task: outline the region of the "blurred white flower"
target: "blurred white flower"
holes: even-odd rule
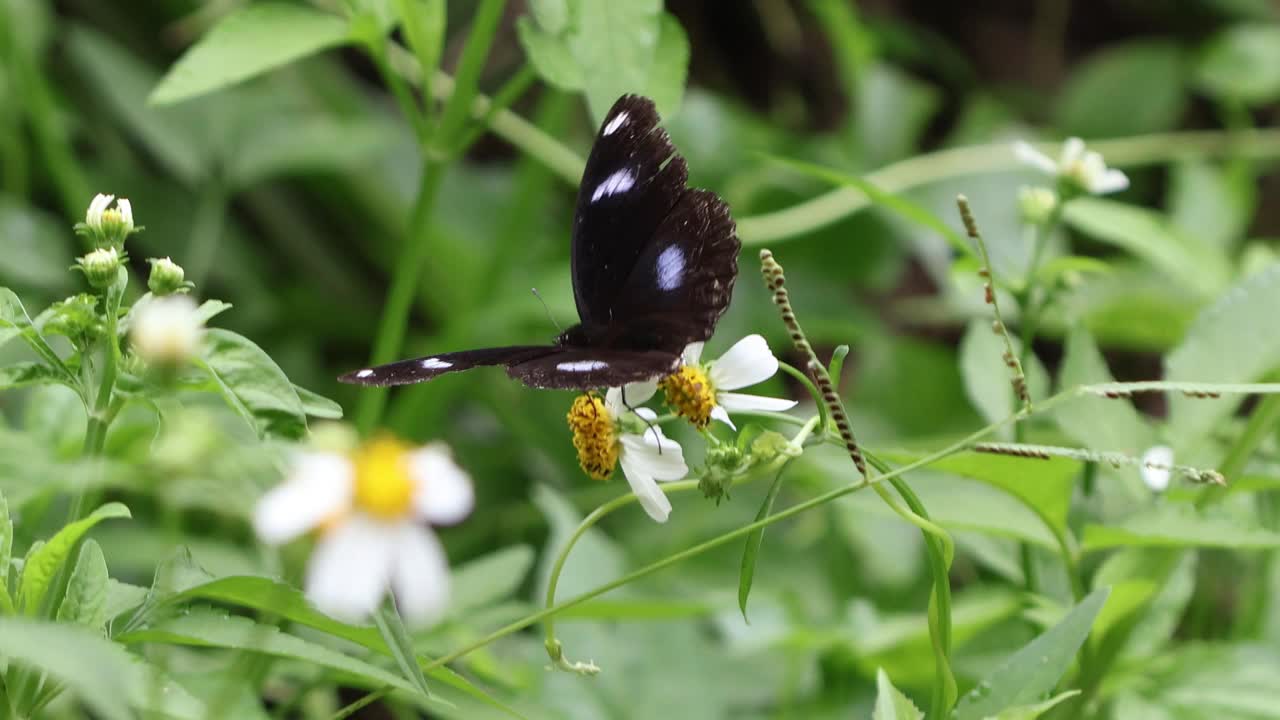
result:
[[[1174,461],[1174,453],[1171,447],[1165,446],[1154,446],[1145,451],[1141,459],[1140,472],[1144,482],[1151,491],[1159,493],[1167,489],[1169,485]]]
[[[567,417],[582,468],[590,477],[600,480],[608,479],[619,464],[625,477],[644,510],[657,522],[666,522],[672,506],[657,483],[679,480],[688,474],[681,445],[665,436],[660,427],[651,424],[657,415],[649,408],[638,408],[634,414],[639,420],[628,418],[631,414],[624,403],[621,388],[610,388],[603,399],[593,394],[584,394],[575,399]],[[628,385],[626,404],[634,405],[649,400],[657,388],[652,382]]]
[[[198,352],[203,333],[203,328],[196,303],[184,294],[162,297],[155,297],[135,307],[131,333],[132,347],[139,357],[150,364],[163,365],[178,365],[188,360]]]
[[[409,623],[424,624],[440,619],[448,605],[450,580],[447,556],[427,524],[454,524],[465,518],[475,504],[470,476],[456,465],[448,448],[440,443],[415,448],[388,436],[371,441],[348,454],[329,451],[298,452],[284,482],[264,495],[255,510],[253,524],[260,539],[269,544],[285,543],[313,529],[320,535],[308,565],[305,589],[307,596],[322,612],[346,622],[359,623],[376,611],[389,589],[393,592],[399,612]]]
[[[1058,179],[1063,180],[1090,194],[1099,195],[1122,191],[1129,186],[1129,180],[1123,172],[1117,169],[1108,168],[1102,156],[1094,151],[1087,151],[1083,140],[1073,137],[1064,142],[1059,160],[1055,161],[1026,142],[1020,141],[1014,143],[1014,153],[1020,161]]]
[[[742,338],[718,359],[702,363],[700,358],[705,343],[692,343],[684,349],[681,369],[660,381],[667,404],[697,427],[705,427],[711,418],[735,427],[728,413],[735,411],[784,411],[796,406],[796,401],[739,393],[730,391],[757,384],[775,375],[780,365],[762,336],[754,334]]]

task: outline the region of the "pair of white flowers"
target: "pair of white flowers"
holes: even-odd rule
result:
[[[253,523],[259,538],[270,544],[284,543],[318,530],[317,546],[309,561],[304,592],[322,612],[349,622],[360,622],[376,610],[390,588],[398,610],[409,622],[426,623],[439,619],[446,608],[450,584],[447,557],[428,525],[452,525],[467,517],[475,502],[471,479],[441,443],[415,448],[390,438],[378,438],[350,452],[299,451],[284,482],[267,493],[256,507]],[[645,511],[658,522],[667,520],[672,506],[657,483],[681,479],[688,473],[681,446],[652,424],[657,416],[649,408],[627,409],[650,399],[656,393],[658,382],[628,385],[624,404],[622,388],[610,388],[603,399],[593,394],[580,396],[574,405],[580,421],[573,438],[587,472],[603,480],[619,465]],[[684,369],[699,378],[713,406],[704,408],[713,418],[732,425],[728,412],[747,410],[787,410],[795,402],[732,392],[775,375],[779,364],[760,335],[745,337],[715,362],[701,363],[702,342],[689,346],[683,354]]]
[[[763,337],[755,333],[740,340],[717,360],[701,363],[703,342],[690,344],[682,354],[682,368],[661,382],[642,382],[608,390],[603,400],[590,394],[578,397],[568,417],[583,470],[594,479],[607,479],[618,466],[645,512],[657,522],[666,522],[673,507],[658,483],[679,480],[689,474],[681,446],[653,423],[657,415],[650,408],[637,408],[634,412],[641,422],[627,422],[632,414],[628,408],[648,402],[660,387],[666,392],[667,404],[701,428],[712,418],[733,426],[729,413],[737,411],[786,411],[795,405],[795,401],[732,392],[773,377],[779,366]]]

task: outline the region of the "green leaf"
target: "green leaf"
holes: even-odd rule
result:
[[[1075,655],[1088,636],[1094,620],[1108,597],[1109,588],[1100,588],[1089,595],[1057,624],[1007,658],[1005,662],[984,679],[957,704],[953,716],[957,720],[981,720],[1009,708],[1035,701],[1045,693],[1051,691],[1069,667]]]
[[[1146,261],[1188,290],[1208,298],[1224,286],[1229,276],[1229,269],[1223,257],[1188,240],[1172,228],[1164,217],[1155,211],[1101,198],[1083,197],[1069,202],[1064,209],[1064,221],[1074,229],[1098,240],[1118,247]]]
[[[302,405],[303,411],[307,416],[331,420],[337,420],[343,417],[343,409],[338,403],[314,392],[297,385],[292,385]]]
[[[13,196],[0,196],[0,283],[12,283],[20,287],[64,293],[68,284],[67,268],[74,261],[66,240],[65,225],[59,220],[33,207],[17,201]]]
[[[1203,247],[1220,254],[1231,253],[1240,245],[1252,219],[1257,193],[1252,172],[1236,166],[1218,167],[1203,160],[1187,159],[1174,165],[1166,204],[1169,208],[1173,226]]]
[[[341,120],[299,113],[291,113],[258,121],[254,132],[246,135],[237,143],[224,168],[225,181],[231,188],[247,188],[272,178],[282,176],[339,172],[361,167],[389,148],[391,132],[385,124],[374,120],[348,119]]]
[[[148,592],[148,588],[121,582],[113,578],[109,578],[107,583],[103,613],[108,622],[125,613],[138,607],[144,602]]]
[[[473,560],[454,570],[449,615],[456,617],[465,617],[466,611],[481,608],[512,597],[522,585],[536,558],[534,549],[526,544],[507,547]]]
[[[176,62],[151,94],[149,101],[154,104],[175,103],[237,83],[330,48],[344,44],[348,39],[348,25],[341,18],[300,5],[269,2],[250,5],[227,15]]]
[[[1142,714],[1128,702],[1118,705],[1111,718],[1177,718],[1181,720],[1216,720],[1220,718],[1274,718],[1280,703],[1280,685],[1274,681],[1280,671],[1280,655],[1274,645],[1238,643],[1231,644],[1185,643],[1142,666],[1140,690],[1149,697],[1149,706],[1163,714]]]
[[[893,686],[888,676],[883,669],[877,669],[877,696],[871,720],[922,720],[925,716],[913,703],[913,702]]]
[[[116,640],[126,643],[152,642],[250,651],[293,660],[349,674],[363,680],[369,687],[380,687],[386,685],[417,695],[417,688],[398,675],[326,647],[283,632],[274,626],[258,624],[249,619],[209,610],[193,610],[188,613],[164,619],[118,636]]]
[[[247,338],[225,329],[215,328],[207,330],[204,348],[204,366],[229,404],[262,436],[275,435],[298,439],[306,430],[306,419],[303,404],[292,384],[274,361],[259,347]]]
[[[1012,384],[1013,372],[1003,360],[1006,349],[1002,338],[992,330],[991,320],[974,320],[969,323],[960,345],[960,362],[966,393],[974,406],[984,418],[993,423],[1007,419],[1016,410],[1017,402]],[[1047,372],[1034,354],[1028,354],[1023,370],[1027,380],[1027,385],[1033,401],[1046,397],[1049,384]],[[1019,337],[1011,336],[1014,352],[1022,352]],[[1010,431],[1005,432],[1006,439],[1012,437]]]
[[[753,531],[747,536],[741,562],[738,592],[738,604],[744,620],[749,623],[746,608],[753,581],[758,554],[763,540],[763,526]],[[757,522],[767,517],[771,512],[782,484],[784,466],[778,472],[766,495],[754,519]]]
[[[1129,515],[1114,525],[1089,524],[1084,529],[1083,548],[1086,552],[1118,547],[1207,547],[1240,550],[1274,549],[1280,546],[1280,533],[1260,526],[1255,518],[1234,514],[1231,510],[1217,506],[1200,509],[1185,503],[1167,503]]]
[[[375,616],[375,620],[390,653],[401,673],[417,690],[424,697],[430,699],[434,698],[416,658],[412,640],[397,610],[392,605],[384,605]]]
[[[0,491],[0,615],[13,613],[14,609],[8,582],[12,556],[13,530],[12,520],[8,508],[8,504],[4,494]]]
[[[84,627],[69,624],[45,622],[22,618],[0,618],[0,645],[10,663],[21,663],[55,678],[98,715],[105,718],[125,720],[154,713],[180,720],[201,720],[207,715],[203,704],[157,669],[145,663],[119,645]],[[142,714],[130,712],[130,706]]]
[[[1139,41],[1121,45],[1114,45],[1079,64],[1062,90],[1057,110],[1058,127],[1065,134],[1089,138],[1126,136],[1172,129],[1178,123],[1187,100],[1183,81],[1182,52],[1176,43],[1161,41]]]
[[[1188,330],[1182,343],[1165,357],[1165,379],[1170,381],[1249,382],[1261,379],[1269,372],[1280,367],[1280,333],[1264,331],[1274,324],[1276,310],[1280,305],[1280,262],[1245,278],[1202,311]],[[1217,399],[1199,399],[1171,393],[1166,434],[1171,447],[1188,450],[1203,442],[1214,428],[1232,413],[1241,401],[1241,397],[1225,397]]]
[[[1127,398],[1111,399],[1091,395],[1072,398],[1053,410],[1058,426],[1081,445],[1100,450],[1114,450],[1138,456],[1156,442],[1155,433]],[[1114,378],[1092,337],[1085,328],[1077,327],[1067,336],[1065,356],[1062,366],[1059,386],[1063,389],[1089,384],[1114,382]]]
[[[68,583],[66,591],[57,613],[58,622],[78,623],[99,631],[107,620],[106,609],[108,570],[102,550],[94,540],[88,539],[83,544]]]
[[[32,616],[38,613],[52,580],[74,546],[89,529],[106,519],[131,517],[128,508],[122,504],[113,502],[102,506],[85,518],[67,525],[37,551],[29,556],[23,569],[18,596],[19,604],[27,615]]]
[[[41,362],[28,361],[15,363],[4,367],[0,367],[0,390],[10,389],[34,385],[47,384],[66,384],[63,376],[56,370]]]
[[[686,83],[690,54],[690,47],[688,38],[678,19],[669,12],[663,12],[661,16],[657,48],[653,64],[650,69],[645,94],[652,99],[665,118],[674,115],[680,107]]]
[[[568,26],[570,18],[570,9],[567,0],[530,0],[529,5],[533,16],[542,29],[553,34],[558,34]]]
[[[58,374],[64,384],[74,389],[79,390],[79,381],[36,329],[17,295],[7,288],[0,287],[0,347],[15,337],[21,337],[41,359]]]
[[[584,73],[566,42],[562,39],[538,27],[526,17],[522,17],[517,20],[517,29],[519,40],[527,56],[540,76],[548,83],[562,90],[573,91],[582,89],[585,85]]]
[[[1071,690],[1059,694],[1047,700],[1033,705],[1024,705],[1005,709],[995,715],[989,717],[989,720],[1034,720],[1064,701],[1080,694],[1081,690]]]
[[[661,0],[632,0],[628,2],[594,2],[587,0],[576,4],[577,28],[567,42],[584,75],[586,96],[593,116],[599,123],[620,95],[627,93],[645,93],[649,86],[649,76],[657,51],[662,9]]]
[[[1206,43],[1195,64],[1194,81],[1198,88],[1218,98],[1238,101],[1253,105],[1265,104],[1280,99],[1280,26],[1259,23],[1240,25],[1219,31]]]

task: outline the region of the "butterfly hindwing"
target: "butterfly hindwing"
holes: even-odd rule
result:
[[[588,326],[603,326],[611,321],[625,281],[667,215],[684,193],[688,168],[663,129],[654,104],[647,98],[626,94],[615,103],[603,122],[585,166],[578,193],[571,242],[571,268],[576,304],[581,322]]]
[[[445,353],[400,361],[350,372],[338,378],[341,382],[371,386],[392,386],[424,382],[443,374],[468,370],[476,367],[491,366],[507,366],[528,361],[560,351],[556,346],[510,346]]]

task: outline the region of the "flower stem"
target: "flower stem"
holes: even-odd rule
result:
[[[430,256],[430,220],[445,168],[443,163],[429,158],[425,163],[417,197],[411,217],[409,240],[403,248],[395,268],[377,333],[371,358],[371,364],[381,364],[391,361],[402,349],[408,317],[417,286]],[[370,388],[361,394],[355,415],[356,427],[364,434],[371,432],[379,421],[386,404],[388,388]]]

